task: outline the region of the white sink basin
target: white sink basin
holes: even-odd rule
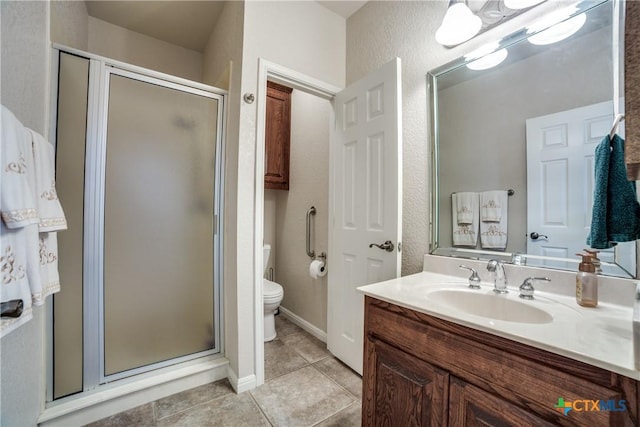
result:
[[[477,316],[498,320],[518,323],[541,324],[551,323],[554,317],[545,310],[533,306],[529,301],[521,301],[509,298],[505,295],[482,293],[478,291],[468,290],[440,289],[428,293],[428,299],[435,303],[444,305],[456,310]]]

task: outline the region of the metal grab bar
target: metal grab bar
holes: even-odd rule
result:
[[[315,216],[316,212],[316,208],[313,206],[307,210],[306,217],[306,252],[309,257],[313,259],[315,258],[315,250],[311,250],[311,215]]]

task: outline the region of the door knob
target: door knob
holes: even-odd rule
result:
[[[389,239],[382,244],[377,244],[373,243],[369,245],[369,248],[376,247],[380,249],[384,250],[388,252],[392,252],[394,249],[394,244]]]
[[[529,235],[532,240],[536,240],[540,238],[547,239],[548,239],[548,236],[544,235],[542,235],[536,232],[533,232]]]

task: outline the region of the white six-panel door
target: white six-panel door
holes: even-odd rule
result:
[[[401,102],[400,59],[396,58],[379,69],[346,88],[336,96],[334,102],[335,124],[331,137],[331,173],[330,222],[328,278],[328,314],[327,337],[328,350],[357,372],[362,373],[364,309],[363,296],[355,289],[363,285],[398,277],[400,269],[401,208],[402,204],[401,177]],[[394,246],[392,252],[369,246],[373,243],[380,244],[390,240]]]
[[[594,169],[594,152],[597,145],[610,130],[613,119],[613,104],[609,101],[526,120],[527,150],[527,202],[528,208],[527,253],[551,257],[572,258],[586,247],[586,239],[590,231],[593,197]],[[613,261],[613,250],[600,254],[604,261]],[[552,267],[565,267],[547,259],[540,264]],[[531,239],[530,232],[536,232],[547,237]]]

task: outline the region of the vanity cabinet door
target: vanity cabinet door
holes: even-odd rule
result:
[[[508,401],[493,395],[481,389],[454,377],[450,377],[450,386],[449,427],[471,427],[480,426],[484,427],[529,426],[550,426],[554,425]]]
[[[267,90],[266,118],[265,141],[265,171],[264,184],[266,189],[272,189],[289,190],[289,185],[290,137],[291,117],[291,95],[292,89],[269,81],[267,81]]]
[[[363,404],[363,426],[447,426],[448,389],[449,377],[448,373],[402,351],[375,339],[368,339],[367,346],[366,374],[368,378],[364,381],[369,387],[364,389]]]

